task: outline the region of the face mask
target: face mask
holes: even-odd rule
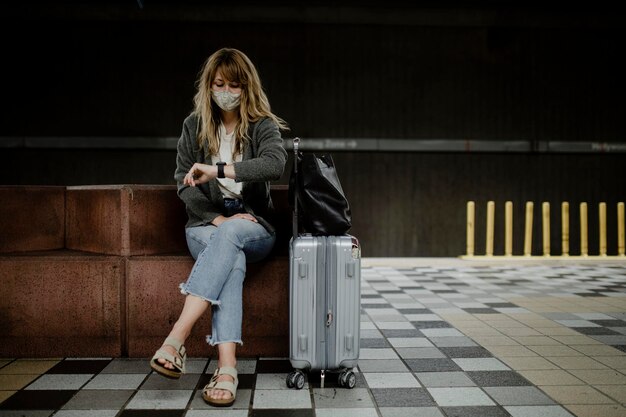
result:
[[[228,91],[212,91],[212,95],[213,99],[220,108],[225,111],[232,111],[238,107],[240,103],[240,98],[241,94],[235,94]]]

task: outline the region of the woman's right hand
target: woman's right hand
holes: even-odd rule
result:
[[[194,163],[194,164],[184,178],[183,184],[191,186],[195,186],[199,184],[205,183],[217,177],[217,168],[214,166],[198,163]]]

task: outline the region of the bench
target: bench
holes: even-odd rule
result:
[[[187,217],[174,185],[104,185],[70,187],[48,186],[0,186],[0,259],[0,318],[3,330],[0,336],[0,357],[102,357],[150,357],[161,344],[181,311],[184,299],[177,286],[186,279],[194,263],[186,247],[184,227]],[[291,217],[287,200],[287,186],[274,185],[270,191],[280,219],[275,250],[265,261],[249,265],[244,287],[243,346],[237,350],[241,357],[287,356],[289,327],[288,290],[288,243]],[[204,340],[211,331],[210,309],[197,323],[186,344],[190,356],[207,356],[216,353]]]

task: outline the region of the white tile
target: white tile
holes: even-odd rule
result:
[[[228,409],[224,410],[188,410],[184,417],[247,417],[249,412],[248,410],[235,410]]]
[[[47,374],[43,375],[29,386],[24,389],[26,390],[78,390],[88,381],[94,376],[90,374]]]
[[[309,390],[262,390],[256,389],[254,392],[253,408],[258,409],[291,409],[312,408],[310,394]]]
[[[143,374],[97,374],[83,389],[106,390],[114,389],[123,390],[133,390],[138,388],[147,376]]]
[[[371,329],[373,330],[361,330],[360,335],[361,338],[383,338],[382,334],[379,330],[375,329]]]
[[[58,417],[115,417],[120,410],[60,410],[53,416]]]
[[[504,408],[510,413],[512,417],[575,417],[561,406],[505,406]]]
[[[408,321],[404,322],[396,322],[392,321],[386,322],[380,322],[375,320],[376,324],[380,330],[398,330],[415,329],[415,327],[410,323]]]
[[[365,308],[364,311],[368,314],[375,320],[376,316],[387,315],[400,315],[396,309],[394,308]]]
[[[359,360],[378,359],[399,359],[398,355],[397,355],[393,349],[389,348],[364,348],[360,350]]]
[[[419,347],[435,347],[427,338],[419,337],[412,337],[410,338],[388,338],[389,343],[394,347],[398,348]]]
[[[315,410],[315,417],[320,417],[378,417],[376,409],[372,408],[328,408],[319,408]]]
[[[454,388],[428,388],[428,390],[438,405],[443,407],[466,406],[491,406],[496,404],[479,388],[468,388],[456,387]]]
[[[126,407],[126,409],[185,409],[186,406],[193,393],[193,390],[139,390]]]
[[[363,373],[369,387],[372,388],[420,388],[421,384],[417,380],[411,373]]]
[[[439,316],[435,314],[405,314],[405,316],[408,320],[413,322],[413,321],[417,322],[418,321],[443,321],[443,319]]]

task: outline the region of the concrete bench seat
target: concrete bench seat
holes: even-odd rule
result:
[[[159,347],[182,309],[184,298],[178,288],[179,283],[185,281],[194,263],[188,252],[184,237],[185,210],[173,186],[116,185],[112,186],[72,187],[1,186],[0,199],[11,202],[0,207],[0,318],[3,330],[0,336],[0,355],[4,357],[96,356],[125,357],[148,357]],[[288,352],[288,269],[287,246],[290,220],[286,186],[274,186],[271,191],[278,213],[284,220],[279,228],[276,250],[267,260],[249,265],[244,287],[243,346],[237,349],[241,356],[286,356]],[[209,310],[197,323],[187,345],[190,356],[205,356],[215,353],[204,340],[211,330]]]

